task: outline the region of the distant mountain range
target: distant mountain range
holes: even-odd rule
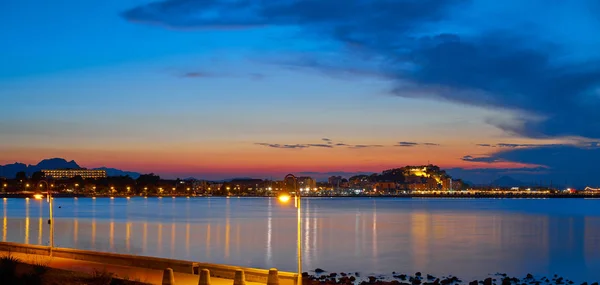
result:
[[[508,176],[503,176],[495,180],[490,183],[491,186],[504,187],[516,187],[525,186],[527,183],[520,181]]]
[[[0,177],[13,178],[15,177],[17,173],[23,171],[29,176],[38,171],[44,170],[63,169],[80,169],[81,167],[74,160],[68,161],[62,158],[52,158],[50,159],[45,159],[41,161],[35,165],[29,165],[22,163],[17,163],[4,165],[0,165]],[[141,173],[125,171],[117,169],[111,168],[102,167],[93,169],[105,170],[108,176],[129,176],[135,179],[139,177]]]

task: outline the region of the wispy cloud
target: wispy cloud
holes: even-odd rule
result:
[[[470,155],[466,155],[461,158],[461,160],[465,161],[474,162],[492,163],[496,162],[500,162],[500,160],[496,158],[491,156],[487,156],[475,157]]]
[[[402,141],[404,142],[398,142],[396,146],[403,147],[413,147],[419,145],[418,143],[414,142],[408,142]]]
[[[341,142],[335,143],[330,139],[324,138],[321,140],[327,143],[315,143],[293,144],[289,144],[267,143],[262,142],[260,143],[255,143],[255,145],[265,146],[267,147],[283,149],[294,149],[315,148],[326,148],[330,149],[335,148],[347,148],[358,149],[371,148],[384,147],[384,145],[374,144],[349,144]]]
[[[421,145],[422,146],[440,146],[440,144],[428,142],[424,143],[413,142],[401,141],[402,142],[398,142],[395,146],[400,147],[413,147]]]
[[[215,74],[213,74],[205,72],[186,72],[181,75],[181,77],[188,78],[208,78],[218,76]]]
[[[299,149],[306,148],[310,147],[308,145],[296,144],[280,144],[262,143],[254,143],[257,145],[265,146],[273,148],[286,149]]]
[[[383,145],[374,144],[366,145],[359,145],[361,144],[357,145],[350,146],[350,148],[360,149],[365,148],[376,148],[383,147]]]
[[[308,146],[313,147],[329,148],[332,148],[335,147],[329,144],[308,144]]]

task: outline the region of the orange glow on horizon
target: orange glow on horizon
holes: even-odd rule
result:
[[[117,148],[99,149],[44,149],[0,148],[0,153],[6,153],[0,164],[5,164],[17,161],[34,164],[47,157],[62,157],[68,160],[74,160],[82,167],[93,168],[103,166],[142,173],[155,173],[163,177],[192,176],[200,175],[208,177],[233,176],[241,176],[258,177],[283,175],[287,172],[369,172],[378,173],[384,170],[411,165],[424,165],[430,163],[439,166],[443,169],[454,168],[513,168],[538,166],[511,162],[486,163],[465,161],[460,158],[466,155],[487,155],[481,151],[486,151],[490,154],[499,149],[484,149],[475,147],[472,143],[461,143],[457,141],[441,142],[441,146],[429,147],[420,146],[414,147],[393,147],[391,143],[383,143],[374,141],[369,143],[385,145],[381,147],[353,148],[346,147],[328,148],[282,149],[256,145],[249,143],[232,142],[220,144],[210,142],[199,149],[197,145],[185,145],[156,149],[150,145],[140,149]],[[154,155],[147,155],[150,151]]]

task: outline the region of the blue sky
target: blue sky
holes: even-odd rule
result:
[[[367,172],[411,164],[435,163],[477,182],[512,173],[510,169],[529,168],[519,179],[537,181],[557,176],[576,186],[600,184],[592,170],[584,173],[564,167],[571,159],[590,170],[596,165],[600,132],[600,37],[593,36],[600,27],[600,5],[595,1],[516,1],[466,0],[344,1],[274,1],[110,0],[91,4],[83,1],[65,0],[47,3],[8,0],[0,4],[0,37],[7,40],[0,48],[0,163],[24,162],[33,164],[45,157],[66,157],[89,167],[108,166],[172,176],[194,175],[215,178],[242,175],[268,176],[291,172]],[[325,137],[341,145],[334,147],[281,147],[285,145],[319,145]],[[399,148],[399,142],[416,142]],[[480,168],[492,174],[483,178]]]

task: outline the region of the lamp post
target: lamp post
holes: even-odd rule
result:
[[[47,200],[49,204],[49,221],[48,221],[50,228],[50,234],[49,232],[50,238],[50,256],[52,256],[54,243],[54,235],[53,214],[53,207],[50,186],[46,180],[43,180],[39,182],[41,183],[45,183],[46,184],[47,192]]]
[[[295,194],[295,204],[297,208],[297,258],[298,272],[297,281],[297,285],[302,285],[302,243],[301,214],[301,194],[297,186],[298,186],[297,177],[292,174],[285,175],[284,181],[287,181],[290,177],[293,181],[293,187]],[[289,195],[280,195],[279,198],[280,201],[285,202],[289,201],[290,197]]]

